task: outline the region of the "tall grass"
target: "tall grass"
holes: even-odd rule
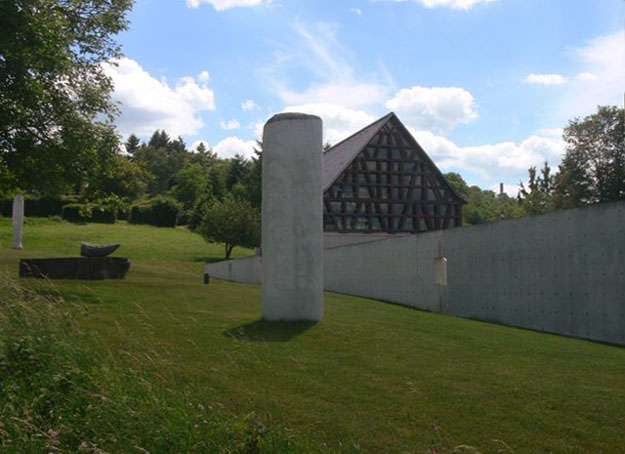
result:
[[[280,426],[273,432],[259,422],[253,413],[246,415],[233,415],[221,408],[217,396],[191,389],[172,390],[164,386],[160,377],[143,366],[147,360],[153,365],[163,360],[156,353],[137,355],[114,352],[103,353],[97,337],[80,329],[80,320],[88,311],[88,307],[78,302],[70,303],[54,292],[30,291],[6,276],[0,276],[0,453],[98,453],[275,453],[338,452],[322,444],[311,446],[294,439]]]

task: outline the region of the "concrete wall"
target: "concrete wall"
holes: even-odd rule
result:
[[[325,249],[324,277],[326,290],[374,298],[428,310],[526,328],[625,345],[625,201],[493,223]],[[439,240],[448,264],[448,286],[441,291],[434,283],[434,258],[438,256]]]
[[[409,236],[410,234],[369,233],[350,233],[328,232],[324,232],[323,236],[324,248],[337,247],[352,244],[382,240],[380,239],[397,238],[403,236]]]
[[[257,256],[247,257],[207,264],[205,266],[204,272],[209,274],[211,278],[214,277],[220,279],[243,283],[260,285],[262,280],[262,275],[261,256]]]

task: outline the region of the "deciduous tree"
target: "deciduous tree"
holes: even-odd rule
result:
[[[236,246],[254,247],[260,244],[260,221],[258,213],[247,200],[236,198],[231,195],[227,195],[222,202],[214,200],[205,211],[204,217],[197,230],[207,241],[225,243],[225,258],[229,259],[232,249]]]
[[[113,37],[128,26],[125,14],[132,4],[131,0],[104,1],[88,0],[9,0],[0,2],[0,176],[0,185],[36,190],[53,190],[85,180],[94,172],[102,171],[98,166],[105,165],[117,151],[119,144],[112,122],[116,109],[110,97],[112,82],[104,73],[102,64],[122,55]]]

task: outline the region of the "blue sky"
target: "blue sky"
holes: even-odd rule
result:
[[[568,120],[593,113],[599,104],[622,104],[625,81],[625,2],[620,0],[334,0],[138,0],[130,14],[130,29],[118,37],[126,57],[106,69],[116,84],[114,98],[122,104],[117,126],[124,137],[133,132],[146,139],[156,129],[164,129],[172,136],[181,135],[190,147],[204,141],[223,157],[250,153],[253,142],[262,132],[262,125],[272,114],[284,111],[302,111],[322,116],[326,140],[335,143],[391,110],[395,112],[443,171],[458,171],[469,183],[492,189],[504,181],[508,192],[515,195],[519,180],[525,179],[529,165],[540,166],[545,159],[557,166],[564,149],[560,135]]]

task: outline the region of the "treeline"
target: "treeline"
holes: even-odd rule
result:
[[[503,218],[514,218],[545,213],[561,209],[577,207],[591,204],[625,199],[625,136],[624,109],[613,106],[600,106],[595,114],[590,115],[583,119],[573,119],[563,131],[563,139],[566,145],[565,154],[555,173],[546,161],[540,171],[535,167],[528,168],[528,178],[526,182],[520,182],[517,196],[513,197],[468,185],[458,173],[449,173],[445,175],[458,194],[467,200],[463,213],[465,224],[477,224],[496,221]]]

